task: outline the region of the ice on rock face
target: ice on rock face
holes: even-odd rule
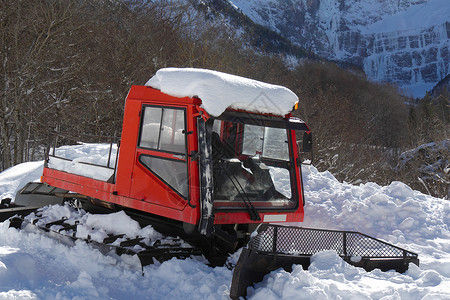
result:
[[[255,22],[276,31],[296,44],[313,51],[321,56],[353,64],[360,66],[371,80],[396,83],[407,94],[417,97],[421,97],[449,73],[449,51],[448,26],[450,10],[449,0],[404,0],[400,1],[394,0],[293,0],[289,1],[245,0],[232,0],[231,2]]]

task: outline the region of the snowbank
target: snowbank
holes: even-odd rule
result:
[[[389,242],[419,254],[420,267],[410,264],[409,269],[404,275],[393,271],[383,272],[377,270],[368,272],[345,263],[334,251],[320,252],[313,256],[311,265],[308,270],[304,270],[299,266],[295,266],[292,273],[281,270],[274,271],[265,277],[264,281],[249,289],[250,299],[262,299],[268,300],[277,299],[450,299],[450,201],[434,198],[413,190],[401,182],[395,182],[383,187],[373,183],[362,184],[358,186],[339,182],[328,172],[320,172],[312,166],[303,168],[305,195],[306,200],[305,219],[301,226],[308,227],[359,231]]]
[[[38,181],[43,171],[43,161],[36,162],[30,162],[17,165],[4,171],[0,173],[0,200],[6,198],[14,198],[17,191],[21,189],[27,182]]]
[[[149,80],[146,85],[160,90],[164,93],[177,97],[199,97],[202,101],[202,106],[211,116],[219,116],[228,108],[239,109],[261,113],[268,113],[283,116],[289,113],[298,101],[297,97],[293,92],[286,88],[281,86],[269,84],[246,78],[210,70],[190,68],[165,68],[157,71],[156,75]]]
[[[102,253],[83,242],[78,242],[71,246],[66,245],[41,234],[7,228],[8,223],[0,223],[0,299],[187,299],[227,299],[232,272],[225,267],[219,268],[210,268],[202,261],[192,259],[184,260],[173,259],[162,264],[150,265],[144,268],[144,277],[140,268],[127,262]]]
[[[319,172],[312,166],[303,168],[306,201],[305,220],[302,226],[335,229],[356,230],[385,240],[419,254],[420,266],[411,265],[405,274],[375,270],[370,272],[348,265],[333,252],[326,251],[315,254],[309,270],[304,270],[299,266],[295,266],[292,274],[279,269],[267,275],[264,281],[249,289],[249,299],[450,299],[450,201],[434,198],[413,190],[401,182],[395,182],[385,187],[372,183],[362,184],[358,186],[339,182],[328,172]],[[27,230],[20,231],[8,227],[8,222],[2,222],[0,226],[0,299],[184,299],[228,299],[232,271],[224,267],[216,268],[207,267],[201,258],[182,260],[173,259],[167,262],[144,267],[144,277],[132,257],[119,258],[105,254],[85,243],[79,241],[71,245],[64,244],[46,236]],[[99,230],[92,230],[92,227],[102,227],[111,231],[117,230],[149,236],[158,235],[147,227],[140,229],[136,223],[123,214],[96,216],[81,213],[66,207],[50,207],[51,215],[56,219],[62,216],[83,219],[86,233],[100,239],[104,234]],[[31,179],[38,179],[40,175],[38,171],[43,162],[21,164],[0,174],[0,193],[2,197],[13,195],[16,189]],[[232,260],[237,261],[237,254]]]
[[[376,270],[367,273],[362,269],[347,264],[333,251],[324,251],[314,255],[309,269],[305,271],[299,266],[294,266],[292,273],[282,270],[274,272],[261,283],[256,284],[255,290],[251,290],[251,299],[263,299],[267,300],[290,299],[415,299],[446,299],[450,294],[445,289],[449,284],[443,284],[443,278],[435,271],[423,271],[412,263],[409,270],[404,274],[393,272],[383,272]]]

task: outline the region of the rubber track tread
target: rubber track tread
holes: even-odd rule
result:
[[[157,239],[151,246],[141,242],[145,239],[143,237],[127,238],[118,245],[112,244],[120,238],[124,238],[125,234],[108,234],[108,237],[104,239],[102,243],[92,240],[90,236],[86,238],[76,237],[76,228],[78,224],[69,224],[65,218],[38,226],[36,221],[41,218],[39,216],[30,222],[21,216],[10,217],[10,226],[19,229],[23,228],[24,224],[29,224],[45,232],[50,232],[57,235],[71,239],[72,241],[81,240],[85,242],[105,249],[113,250],[119,256],[124,254],[131,255],[137,255],[140,261],[142,267],[154,263],[154,259],[160,262],[164,262],[173,258],[185,259],[193,255],[201,255],[205,253],[206,249],[195,247],[182,247],[179,238],[165,237],[170,240],[174,243],[162,243]],[[136,246],[143,248],[143,250],[136,250],[132,248]],[[62,228],[52,229],[54,225],[63,227]],[[68,233],[72,230],[72,234]]]

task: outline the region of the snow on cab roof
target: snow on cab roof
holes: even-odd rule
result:
[[[202,108],[212,116],[219,116],[228,108],[237,109],[260,113],[268,113],[283,116],[291,112],[294,105],[298,102],[298,98],[292,91],[285,87],[266,83],[246,78],[211,70],[192,68],[164,68],[157,71],[156,73],[145,85],[158,89],[162,92],[175,97],[197,97],[201,99],[202,103]]]

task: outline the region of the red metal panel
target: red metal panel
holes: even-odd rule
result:
[[[52,169],[44,168],[42,180],[52,186],[57,187],[94,198],[142,211],[169,218],[180,220],[184,220],[190,223],[195,223],[195,220],[191,218],[197,214],[189,207],[183,210],[178,210],[163,206],[120,195],[113,194],[116,185],[78,175],[68,173]]]
[[[116,189],[119,195],[129,196],[131,185],[131,176],[135,158],[135,151],[137,143],[139,128],[141,101],[128,99],[126,100],[121,138],[116,175]]]
[[[250,220],[249,212],[216,212],[214,224],[236,224],[257,223],[261,223],[262,221],[254,221]],[[283,216],[286,215],[286,222],[302,222],[304,217],[303,206],[300,206],[297,211],[293,212],[280,212],[282,213],[274,212],[263,212],[259,211],[259,215],[263,221],[266,215],[271,216],[275,215],[279,215]]]
[[[299,166],[297,162],[299,161],[298,153],[298,149],[296,141],[296,133],[294,130],[290,130],[291,139],[292,143],[291,147],[290,147],[293,151],[289,154],[294,158],[291,160],[295,162],[295,165],[296,181],[292,183],[295,184],[297,188],[298,193],[299,205],[301,209],[301,213],[303,214],[303,207],[304,203],[303,194],[302,175],[301,170],[301,165]]]
[[[201,100],[197,98],[192,98],[186,97],[180,98],[171,96],[163,93],[158,90],[145,86],[132,86],[126,100],[131,100],[150,101],[153,103],[169,104],[182,105],[192,104],[195,105],[201,105]]]
[[[138,155],[143,151],[137,151],[136,160],[134,163],[135,167],[131,176],[131,184],[130,197],[133,198],[140,199],[147,202],[169,207],[174,209],[181,210],[187,205],[187,201],[180,196],[168,186],[160,179],[138,162]]]
[[[107,182],[90,178],[53,169],[48,168],[44,168],[42,180],[47,183],[53,186],[72,191],[73,192],[96,198],[103,200],[106,197],[99,198],[98,195],[106,193],[106,194],[110,194],[114,192],[115,185]],[[77,190],[69,189],[65,187],[71,184],[78,187]],[[87,195],[82,188],[89,188],[85,190],[90,192]],[[59,185],[55,185],[49,182],[50,180],[57,183]]]
[[[193,218],[197,224],[200,217],[199,212],[200,187],[199,178],[199,170],[198,161],[196,155],[198,152],[198,142],[197,121],[198,111],[195,105],[189,105],[187,108],[187,129],[188,151],[188,163],[190,172],[188,173],[189,179],[189,196],[190,194],[189,204],[193,207],[195,207],[195,215]]]

